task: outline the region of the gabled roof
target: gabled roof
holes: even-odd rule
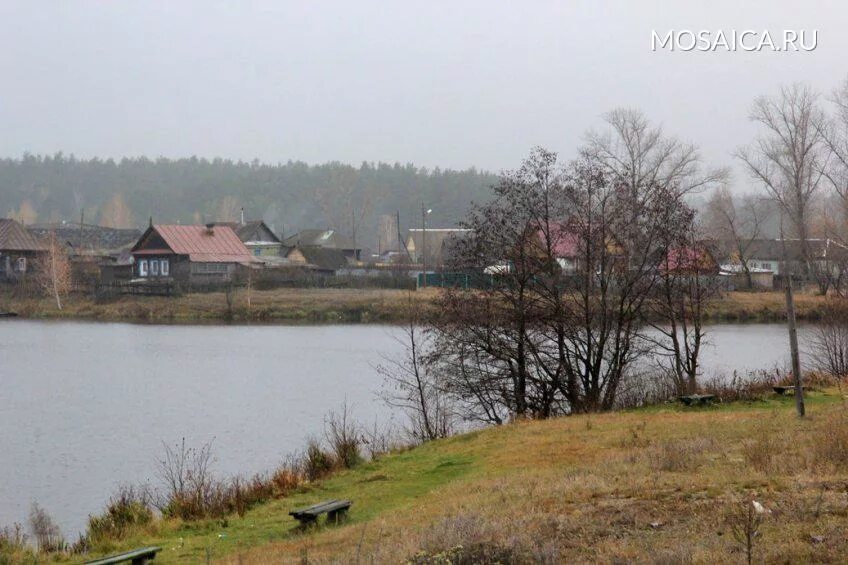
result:
[[[353,251],[355,246],[351,238],[340,233],[334,230],[328,230],[306,229],[284,239],[282,244],[288,247],[319,247],[349,251]],[[355,249],[361,249],[358,245]]]
[[[342,250],[312,246],[303,246],[303,247],[292,248],[301,252],[307,263],[323,270],[337,270],[348,266],[348,262]]]
[[[47,237],[51,232],[56,234],[57,239],[75,249],[77,253],[92,252],[116,252],[128,249],[138,240],[142,232],[137,229],[123,229],[111,228],[87,224],[60,223],[32,225],[26,228],[38,237]]]
[[[169,251],[177,255],[187,255],[192,262],[202,262],[253,263],[257,261],[236,234],[230,227],[221,225],[210,227],[202,225],[152,225],[142,236],[131,251],[136,255],[155,254]],[[163,249],[159,247],[145,247],[145,244],[154,232],[160,237],[167,249]]]
[[[451,256],[451,245],[460,239],[468,236],[472,231],[468,229],[458,228],[427,228],[425,237],[425,230],[419,229],[409,229],[406,241],[407,250],[414,251],[419,260],[422,249],[426,248],[426,261],[439,263]]]
[[[563,223],[555,223],[551,222],[548,227],[547,233],[549,233],[551,239],[550,246],[555,258],[573,258],[578,256],[579,252],[579,238],[576,233]],[[546,230],[542,229],[538,229],[536,233],[539,243],[546,249],[548,244]]]
[[[0,218],[0,250],[7,251],[41,251],[46,249],[46,245],[40,241],[20,223],[12,219]]]
[[[213,226],[228,226],[236,233],[243,242],[254,241],[270,241],[274,243],[281,243],[280,239],[274,233],[263,220],[254,220],[243,223],[237,222],[215,222]]]

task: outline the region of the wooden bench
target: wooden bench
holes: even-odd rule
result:
[[[129,562],[133,565],[144,565],[150,561],[154,560],[157,552],[161,551],[161,547],[150,546],[152,547],[146,547],[96,560],[84,562],[88,565],[103,565]]]
[[[336,523],[345,517],[347,511],[353,503],[349,500],[329,500],[304,508],[291,511],[289,514],[299,521],[301,525],[306,525],[314,523],[321,514],[327,513],[327,521]]]
[[[773,386],[774,392],[779,395],[784,395],[787,391],[791,391],[794,395],[795,388],[794,384],[787,386]],[[805,391],[806,387],[801,385],[802,392]]]
[[[698,405],[705,405],[710,403],[714,400],[715,396],[710,394],[702,395],[696,394],[688,395],[680,396],[679,400],[687,406]]]

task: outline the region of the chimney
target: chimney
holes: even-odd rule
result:
[[[212,236],[210,235],[214,235],[214,223],[207,223],[206,226],[206,234]]]
[[[241,207],[241,211],[240,221],[241,225],[245,225],[244,207]]]

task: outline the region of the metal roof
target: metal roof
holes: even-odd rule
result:
[[[40,241],[22,225],[13,219],[0,218],[0,250],[11,251],[40,251],[46,249],[46,244]]]
[[[257,261],[230,226],[217,225],[211,228],[203,225],[153,225],[133,249],[133,253],[142,255],[161,251],[157,250],[139,248],[152,229],[163,239],[170,251],[177,255],[187,255],[192,262],[220,262],[253,263]]]

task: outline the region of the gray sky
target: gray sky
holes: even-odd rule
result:
[[[396,161],[446,167],[512,168],[537,143],[571,156],[586,129],[598,125],[601,113],[620,105],[639,107],[667,130],[698,143],[711,163],[730,164],[730,150],[749,140],[754,130],[745,117],[754,97],[791,81],[804,81],[828,93],[848,74],[848,6],[843,2],[762,1],[638,2],[214,2],[206,0],[172,2],[0,2],[0,156],[62,151],[80,156],[213,156],[270,161]],[[819,29],[818,49],[805,53],[755,53],[651,52],[650,32],[673,29],[754,30]]]

